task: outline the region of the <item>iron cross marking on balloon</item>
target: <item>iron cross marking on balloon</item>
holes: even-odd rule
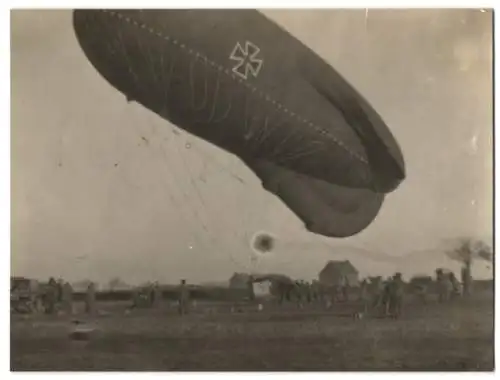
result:
[[[237,62],[232,71],[237,75],[246,80],[250,74],[257,78],[263,64],[263,60],[257,57],[260,52],[260,48],[251,42],[246,41],[243,48],[239,41],[236,44],[230,56],[230,59]]]

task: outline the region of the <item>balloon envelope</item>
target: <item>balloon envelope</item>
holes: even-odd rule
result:
[[[239,157],[260,178],[265,189],[279,197],[305,224],[310,231],[327,236],[344,237],[354,235],[368,226],[376,218],[386,193],[394,190],[405,177],[405,167],[401,150],[385,123],[372,107],[333,68],[306,46],[259,12],[252,10],[75,10],[73,20],[75,32],[84,53],[100,74],[129,100],[134,100],[180,127]]]

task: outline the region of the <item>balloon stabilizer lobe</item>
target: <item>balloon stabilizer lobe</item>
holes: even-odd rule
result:
[[[333,68],[306,46],[256,10],[75,10],[73,14],[74,29],[79,43],[87,58],[100,74],[129,100],[133,100],[181,128],[239,157],[262,181],[264,188],[279,197],[305,224],[309,231],[331,237],[347,237],[358,233],[371,224],[379,212],[386,193],[393,191],[405,177],[405,166],[401,150],[385,123],[364,98],[351,87]]]

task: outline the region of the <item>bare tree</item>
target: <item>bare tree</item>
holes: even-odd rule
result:
[[[491,263],[493,259],[493,252],[491,247],[483,241],[470,238],[460,238],[446,251],[447,256],[454,260],[461,262],[463,265],[462,273],[463,289],[464,295],[469,295],[471,291],[471,268],[474,260],[483,260]]]

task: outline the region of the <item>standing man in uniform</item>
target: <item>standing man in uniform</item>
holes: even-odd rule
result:
[[[69,282],[65,282],[62,286],[62,299],[63,309],[65,313],[69,315],[72,314],[73,310],[73,290],[71,285]]]
[[[343,285],[341,289],[342,296],[343,302],[348,302],[349,300],[349,291],[350,285],[348,277],[345,274],[343,277]]]
[[[54,314],[56,310],[57,296],[57,284],[54,278],[52,277],[51,277],[48,282],[45,292],[45,312],[48,314]]]
[[[253,283],[254,285],[253,276],[251,275],[249,275],[247,279],[247,284],[249,300],[252,301],[256,300],[255,299],[255,293]]]
[[[368,289],[368,282],[366,278],[365,277],[360,284],[359,291],[359,296],[358,301],[362,303],[363,309],[363,313],[366,313],[368,310],[368,295],[367,297]]]
[[[461,293],[460,289],[460,285],[454,273],[450,271],[449,276],[449,281],[451,284],[452,290],[451,294],[451,298],[454,299],[458,297],[460,297]]]
[[[160,307],[163,299],[163,293],[158,282],[155,282],[153,286],[152,297],[153,299],[152,303],[153,307]]]
[[[438,299],[439,303],[447,302],[449,299],[451,287],[451,284],[448,276],[444,273],[443,269],[439,268],[435,270],[436,276],[436,284],[438,292]]]
[[[92,282],[88,285],[87,290],[85,302],[85,310],[87,314],[93,314],[95,311],[96,293],[95,284]]]
[[[403,303],[404,291],[404,282],[402,278],[402,274],[399,272],[397,272],[392,279],[390,285],[390,292],[389,296],[390,310],[391,314],[396,318],[398,318],[401,316]]]
[[[179,315],[183,315],[187,314],[188,310],[189,296],[189,291],[187,288],[185,279],[182,279],[180,284],[179,305]]]
[[[471,292],[471,278],[470,271],[467,266],[463,266],[461,272],[462,288],[462,292],[463,296],[469,296]]]

